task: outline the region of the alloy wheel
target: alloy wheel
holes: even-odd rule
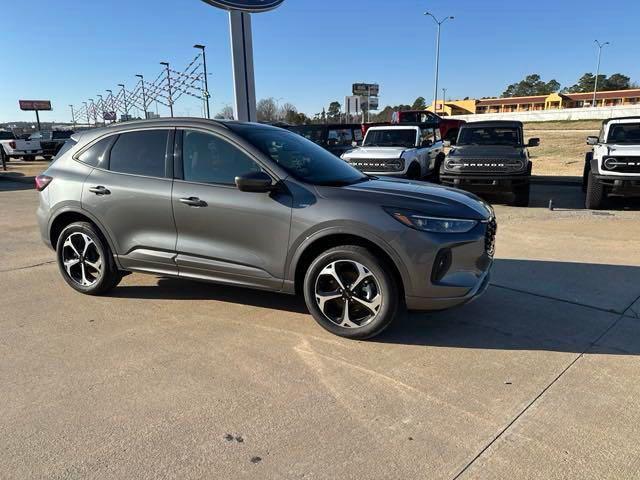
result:
[[[352,260],[338,260],[330,263],[319,273],[315,283],[315,298],[318,306],[323,315],[332,322],[341,327],[348,328],[360,328],[372,322],[379,312],[383,299],[379,281],[369,269],[360,263]]]
[[[87,234],[80,232],[74,232],[69,234],[63,244],[62,248],[61,257],[64,268],[69,278],[82,287],[90,287],[100,280],[104,272],[104,263],[99,250],[96,244]]]

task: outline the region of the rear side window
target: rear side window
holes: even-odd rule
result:
[[[76,145],[77,142],[71,139],[68,139],[63,145],[52,161],[52,163],[56,160],[61,157],[72,148]]]
[[[105,168],[107,167],[107,153],[110,146],[113,143],[114,137],[113,136],[102,139],[79,155],[77,159],[86,164],[94,167]],[[67,149],[72,147],[75,143],[72,139],[65,143],[57,157],[60,157]]]
[[[169,130],[145,130],[120,134],[112,148],[110,154],[109,169],[115,172],[140,175],[152,177],[165,177],[165,160],[169,135]]]

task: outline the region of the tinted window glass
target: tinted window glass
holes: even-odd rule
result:
[[[106,168],[106,153],[114,138],[115,137],[108,137],[99,141],[92,146],[77,157],[82,162],[94,167]],[[63,152],[62,152],[68,144],[72,146],[76,143],[68,140],[62,148],[61,153],[58,154],[58,158]]]
[[[53,161],[61,157],[74,146],[75,146],[77,142],[71,139],[68,139],[62,146],[56,155],[53,159]]]
[[[628,123],[626,124],[614,124],[609,127],[609,135],[607,143],[630,144],[636,144],[640,143],[640,123]]]
[[[154,177],[165,177],[165,159],[169,130],[147,130],[120,134],[111,151],[109,165],[109,169],[116,172]]]
[[[65,139],[70,137],[73,133],[72,131],[54,131],[52,135],[53,140],[54,139]]]
[[[324,127],[320,126],[296,126],[292,127],[289,127],[289,130],[298,134],[309,140],[313,141],[314,143],[321,144],[325,143],[324,134]]]
[[[398,129],[376,130],[370,129],[367,133],[363,145],[365,146],[396,147],[402,147],[411,148],[415,146],[416,142],[416,129]]]
[[[330,129],[328,132],[328,145],[338,145],[342,146],[349,145],[353,142],[352,129]]]
[[[519,129],[514,127],[480,127],[466,126],[461,129],[459,138],[458,145],[494,145],[517,146],[522,143]]]
[[[185,131],[183,135],[183,160],[184,180],[203,183],[227,184],[231,185],[235,184],[235,177],[251,172],[260,171],[260,167],[249,157],[233,145],[221,138],[213,135],[196,131]]]
[[[0,140],[15,140],[15,136],[12,132],[4,131],[0,131]]]
[[[231,128],[295,177],[310,183],[322,185],[346,185],[368,180],[368,177],[336,156],[330,153],[323,148],[300,136],[285,130],[248,125],[230,124]]]

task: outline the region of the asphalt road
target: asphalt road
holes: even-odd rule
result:
[[[341,340],[317,327],[298,298],[140,275],[129,275],[109,297],[95,298],[74,293],[60,278],[51,252],[40,243],[35,224],[36,193],[25,184],[0,179],[0,229],[3,246],[0,257],[0,478],[97,478],[411,479],[628,479],[640,477],[639,433],[640,415],[640,212],[637,207],[595,213],[581,210],[581,192],[574,186],[536,186],[531,209],[496,206],[499,223],[497,257],[492,285],[484,297],[460,309],[434,314],[412,314],[373,342]],[[557,210],[546,209],[551,197]]]

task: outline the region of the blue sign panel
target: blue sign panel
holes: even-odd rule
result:
[[[235,10],[247,12],[261,12],[273,9],[280,5],[285,0],[202,0],[211,5],[228,10]]]

